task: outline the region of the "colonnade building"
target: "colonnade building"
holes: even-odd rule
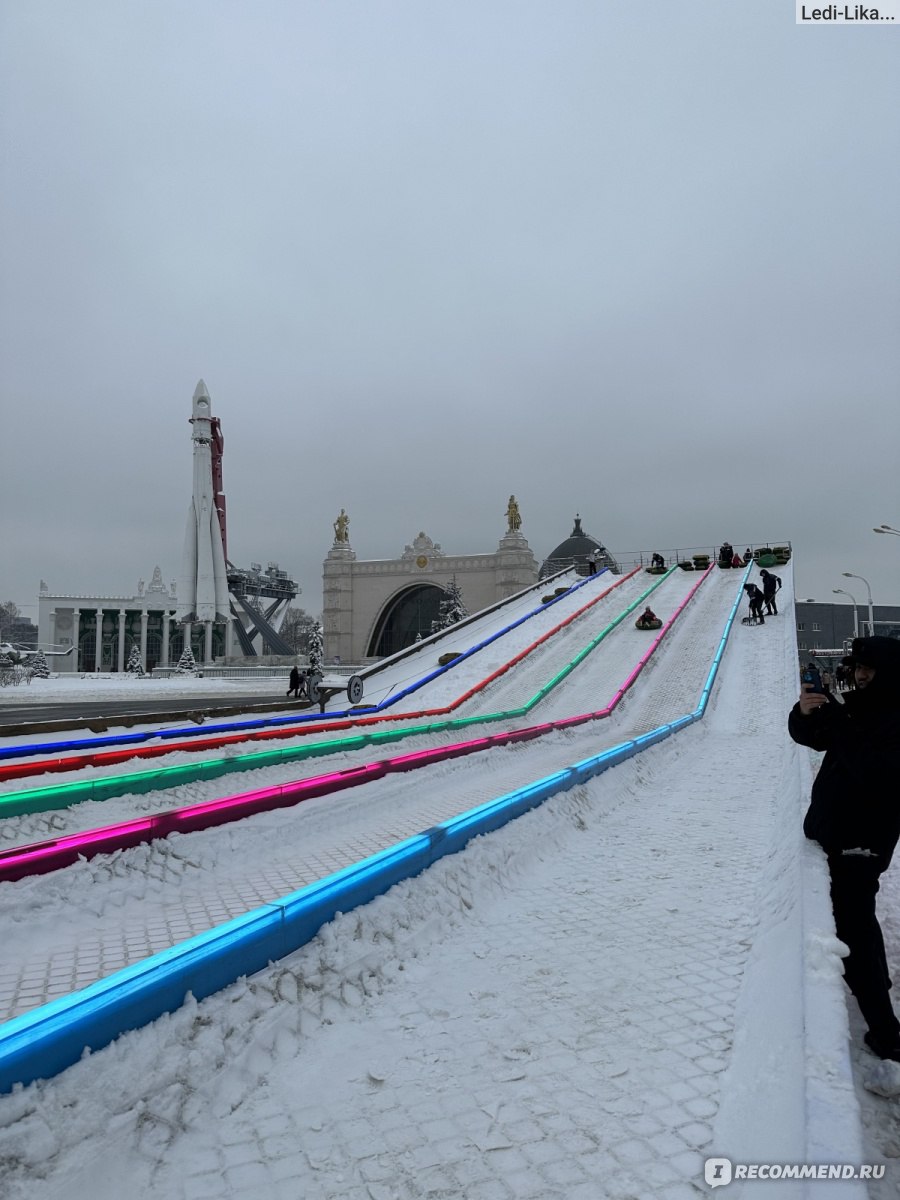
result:
[[[75,646],[73,653],[52,659],[53,670],[59,672],[94,671],[111,672],[124,670],[133,646],[138,646],[145,669],[176,664],[184,648],[186,629],[190,629],[192,647],[196,661],[204,661],[205,628],[198,624],[188,627],[176,621],[177,597],[175,583],[166,588],[158,565],[147,587],[141,579],[134,595],[125,596],[53,594],[42,580],[39,595],[39,644],[53,644],[62,651]],[[225,626],[214,628],[213,655],[225,654]]]

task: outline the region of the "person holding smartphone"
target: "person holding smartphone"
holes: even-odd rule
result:
[[[844,961],[844,977],[868,1026],[865,1043],[878,1057],[900,1061],[900,1025],[890,1000],[890,981],[882,932],[875,912],[880,875],[888,868],[900,835],[900,640],[879,636],[853,640],[851,653],[856,689],[839,701],[805,673],[800,695],[789,716],[788,727],[792,740],[825,754],[812,788],[811,801],[803,825],[805,836],[819,843],[827,857],[831,881],[831,896],[837,936],[850,950]]]

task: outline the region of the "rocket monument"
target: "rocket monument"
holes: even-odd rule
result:
[[[224,497],[221,491],[221,461],[222,441],[218,420],[212,418],[210,397],[202,378],[195,388],[192,407],[193,491],[187,517],[177,619],[187,625],[198,621],[206,626],[206,662],[212,659],[212,626],[216,623],[229,623],[230,606],[225,554]]]

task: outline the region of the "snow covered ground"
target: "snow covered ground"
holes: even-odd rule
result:
[[[23,681],[19,686],[4,688],[0,693],[0,719],[5,708],[28,703],[34,705],[56,702],[150,699],[205,698],[229,691],[253,693],[258,691],[263,698],[277,691],[280,698],[284,696],[284,688],[274,686],[272,676],[244,678],[203,678],[188,676],[174,676],[167,678],[148,676],[140,678],[125,673],[73,674],[52,674],[47,680],[35,679],[29,684]]]
[[[738,1162],[868,1162],[886,1168],[879,1182],[812,1184],[809,1195],[893,1197],[900,1182],[898,1104],[863,1088],[876,1063],[862,1047],[858,1015],[845,998],[822,857],[799,830],[814,763],[786,736],[785,717],[798,688],[789,571],[784,571],[783,614],[756,629],[735,625],[705,720],[468,847],[364,908],[337,918],[308,946],[257,975],[126,1036],[51,1080],[0,1098],[0,1163],[9,1200],[268,1198],[523,1198],[688,1197],[704,1193],[703,1159],[722,1154]],[[37,998],[50,986],[54,961],[66,986],[104,937],[149,952],[137,932],[161,916],[177,932],[185,912],[227,892],[249,908],[271,887],[299,886],[318,857],[320,874],[340,854],[362,855],[525,779],[537,778],[695,707],[739,573],[713,572],[614,717],[540,740],[369,785],[335,801],[318,802],[0,887],[3,970],[20,978],[25,963],[45,965]],[[534,711],[533,721],[603,707],[635,660],[636,632],[628,621]],[[615,606],[603,602],[465,708],[489,713],[523,702],[608,621]],[[147,803],[172,804],[267,784],[271,769],[166,796],[125,796],[50,817],[69,830],[126,818]],[[880,903],[892,969],[900,970],[900,891],[894,870],[885,877]],[[449,702],[470,676],[447,674],[416,697],[416,707]],[[724,1195],[803,1195],[803,1183],[732,1183]],[[652,603],[661,616],[675,607],[690,577],[678,573]],[[36,837],[35,817],[3,821],[5,845]],[[494,668],[486,652],[477,676]]]

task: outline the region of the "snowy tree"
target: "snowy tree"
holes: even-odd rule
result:
[[[20,616],[20,611],[18,607],[11,599],[0,604],[0,640],[6,641],[10,635],[6,632],[11,625],[15,623]]]
[[[142,664],[139,646],[135,644],[131,649],[126,667],[126,671],[142,678],[146,674]]]
[[[188,644],[183,651],[175,669],[177,673],[186,674],[195,674],[197,669],[191,646]]]
[[[303,608],[291,606],[287,608],[279,633],[296,654],[308,654],[310,639],[317,620]]]
[[[39,650],[31,659],[29,665],[31,672],[33,678],[45,679],[50,677],[50,672],[46,657],[42,650]]]
[[[309,664],[311,671],[321,673],[324,659],[324,636],[322,624],[317,620],[309,636],[308,651]]]
[[[444,589],[444,596],[440,603],[437,617],[432,623],[432,633],[441,631],[467,618],[469,614],[463,599],[461,590],[454,575]]]

